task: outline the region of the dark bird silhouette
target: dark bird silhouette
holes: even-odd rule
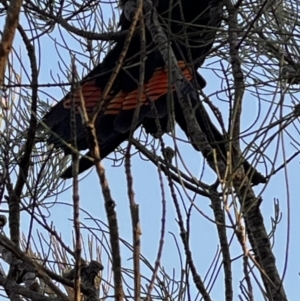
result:
[[[175,120],[188,136],[187,125],[174,88],[169,83],[169,74],[164,61],[151,38],[150,32],[145,30],[146,40],[142,97],[138,97],[139,93],[138,84],[140,80],[141,56],[141,36],[137,33],[132,37],[122,66],[113,83],[107,97],[103,101],[102,94],[109,81],[124,46],[126,37],[121,38],[107,54],[103,61],[82,80],[80,87],[73,95],[69,94],[59,102],[44,116],[43,121],[50,130],[48,143],[64,150],[65,154],[70,154],[70,148],[64,143],[71,144],[71,129],[70,125],[71,107],[75,100],[76,136],[78,150],[88,149],[89,145],[86,136],[86,131],[80,112],[80,97],[83,97],[87,112],[91,117],[96,106],[102,101],[102,106],[95,123],[100,150],[101,160],[112,152],[123,142],[129,138],[134,114],[136,107],[140,105],[139,113],[135,128],[142,125],[148,133],[156,135],[158,131],[157,124],[157,119],[163,132],[167,131],[170,118],[168,100],[172,99]],[[214,9],[221,4],[222,0],[176,0],[172,1],[164,0],[156,0],[156,8],[163,28],[178,62],[179,67],[186,80],[191,82],[199,89],[205,88],[206,82],[195,70],[201,66],[212,47],[223,15],[211,12],[221,11]],[[226,159],[226,149],[223,136],[213,124],[199,99],[191,99],[191,104],[195,110],[196,118],[202,131],[213,148],[217,148],[222,156]],[[252,182],[256,184],[264,181],[263,177],[250,166],[248,162],[244,161],[245,170],[253,172]],[[80,173],[93,166],[93,162],[87,158],[82,157],[78,168]],[[125,30],[129,28],[131,23],[123,12],[120,19],[120,29]],[[63,179],[72,177],[72,170],[69,166],[62,175]],[[86,154],[90,157],[90,151]]]

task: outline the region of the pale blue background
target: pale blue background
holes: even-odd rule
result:
[[[289,193],[285,181],[285,176],[283,171],[275,175],[265,189],[262,185],[255,188],[257,194],[262,193],[263,201],[261,207],[267,229],[271,230],[271,218],[274,214],[273,200],[278,197],[282,214],[282,222],[278,225],[275,237],[274,252],[278,269],[281,275],[286,261],[287,267],[284,283],[289,300],[298,300],[300,291],[299,280],[299,274],[300,269],[299,258],[300,251],[299,236],[300,223],[299,214],[300,210],[299,199],[299,161],[297,157],[287,168],[288,173]],[[132,159],[132,172],[134,179],[135,198],[140,207],[142,253],[153,265],[156,258],[161,222],[161,195],[157,170],[151,163],[140,159],[139,155],[135,155]],[[202,278],[206,274],[218,249],[218,241],[215,225],[203,215],[194,209],[192,211],[190,244],[196,266]],[[131,222],[125,172],[124,166],[112,167],[112,161],[104,160],[108,180],[116,206],[119,222],[120,236],[131,243]],[[182,251],[182,246],[179,235],[179,229],[176,222],[176,215],[165,176],[164,177],[164,190],[167,201],[167,222],[164,249],[161,264],[170,276],[174,272],[178,281],[180,276],[180,261],[172,233],[176,236],[179,245]],[[80,199],[81,207],[86,210],[96,218],[106,222],[106,217],[100,185],[94,170],[87,177],[80,182]],[[50,208],[51,215],[47,220],[53,221],[57,231],[61,233],[65,242],[72,246],[72,194],[71,189],[56,197],[57,204]],[[53,82],[49,72],[65,81],[61,71],[58,66],[59,59],[54,46],[54,42],[45,36],[40,39],[41,66],[39,80],[41,84]],[[197,178],[202,173],[203,165],[203,157],[187,144],[181,143],[180,150],[186,164],[193,175]],[[248,127],[256,117],[258,110],[257,98],[248,92],[245,96],[242,121],[244,129]],[[219,80],[214,73],[203,68],[201,73],[207,81],[206,94],[210,95],[221,89]],[[238,300],[239,282],[242,277],[243,268],[241,258],[232,264],[234,287],[234,300]],[[209,200],[199,196],[194,197],[193,193],[187,191],[188,195],[193,199],[198,208],[206,215],[213,218]],[[221,271],[213,287],[211,295],[213,300],[224,300],[223,271],[221,267]],[[227,122],[228,107],[214,95],[210,98],[224,115],[224,121]],[[132,269],[131,253],[123,245],[122,250],[122,262],[125,267]],[[82,50],[78,47],[78,43],[62,30],[64,37],[70,48],[79,51],[76,55],[78,59]],[[18,35],[14,45],[16,50],[22,49],[22,63],[28,67],[28,58]],[[242,250],[234,237],[231,249],[231,257],[235,258],[242,254]],[[63,71],[71,65],[69,53],[59,48],[60,56],[64,61]],[[43,90],[57,100],[63,96],[60,89],[51,87]],[[22,214],[22,229],[26,236],[29,226],[29,215]],[[211,184],[215,178],[206,165],[204,179]],[[295,151],[286,135],[284,135],[286,152],[290,154]],[[98,227],[83,214],[81,218],[84,224],[94,228]],[[297,140],[299,135],[292,125],[286,130]],[[256,284],[252,282],[257,300],[263,300]],[[262,101],[262,119],[270,104]],[[59,32],[55,29],[51,36],[56,38],[57,42],[62,41]],[[105,267],[104,276],[109,271],[105,255],[102,260]],[[290,100],[287,99],[285,113],[291,113]],[[184,204],[189,207],[189,201],[181,189]],[[274,143],[269,147],[268,152],[271,157],[274,151]],[[151,275],[148,269],[143,266],[142,270],[147,276]],[[173,146],[171,138],[166,138],[167,145]],[[43,101],[47,101],[45,94],[38,94]],[[195,296],[195,289],[192,283],[192,301]],[[282,155],[279,155],[277,166],[282,163]],[[232,238],[232,230],[228,230],[228,239]],[[85,240],[88,232],[83,230],[82,234]],[[290,238],[287,246],[287,238],[288,226]],[[36,237],[36,224],[34,224],[34,237]],[[262,164],[258,168],[264,173]],[[101,238],[100,234],[97,230],[93,231]],[[54,102],[48,97],[49,104]],[[24,77],[24,83],[29,82]],[[217,269],[221,264],[219,259]],[[273,113],[276,106],[272,106]],[[181,132],[180,137],[185,138]],[[179,194],[178,199],[182,205]],[[78,70],[82,69],[77,64]],[[297,127],[299,122],[294,122]],[[72,184],[68,180],[67,185]],[[267,99],[272,100],[268,95]]]

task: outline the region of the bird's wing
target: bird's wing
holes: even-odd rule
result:
[[[162,59],[160,53],[155,48],[149,33],[146,29],[146,57],[140,58],[141,42],[139,35],[133,36],[121,69],[113,82],[110,90],[104,98],[103,93],[115,69],[116,63],[125,46],[125,37],[118,41],[102,62],[83,79],[77,90],[69,94],[53,107],[43,120],[46,125],[50,130],[49,142],[62,149],[68,154],[72,134],[70,125],[71,107],[75,105],[75,111],[77,147],[81,150],[88,148],[85,129],[80,112],[81,98],[90,117],[99,105],[101,109],[97,116],[96,123],[97,134],[102,158],[106,156],[128,137],[132,124],[134,113],[138,107],[139,113],[135,126],[141,124],[145,118],[150,119],[156,117],[165,118],[167,114],[166,97],[167,93],[175,89],[169,83],[168,72],[165,68],[165,63]],[[209,21],[208,8],[210,1],[204,0],[199,4],[197,0],[181,1],[181,7],[177,4],[172,7],[171,31],[180,37],[184,34],[183,27],[178,25],[182,20],[182,10],[184,15],[184,20],[190,27],[192,22],[197,21],[196,28],[200,24],[202,28]],[[197,76],[185,65],[183,61],[193,61],[200,56],[205,56],[206,52],[210,49],[214,39],[206,43],[205,35],[200,37],[200,44],[195,45],[190,53],[186,39],[178,42],[172,39],[172,48],[179,62],[179,66],[186,79],[191,81],[194,77],[202,89],[206,82]],[[163,0],[157,0],[157,10],[167,25],[169,16],[169,1]],[[130,22],[123,18],[121,25],[122,30],[129,28]],[[144,75],[141,87],[137,88],[140,81],[141,67],[144,67]],[[156,114],[151,113],[151,103],[156,104]],[[201,16],[205,10],[205,17]],[[144,60],[144,66],[140,64]]]
[[[115,82],[105,99],[102,98],[104,89],[103,84],[104,80],[100,78],[87,77],[77,89],[72,93],[70,93],[52,108],[45,116],[43,121],[56,135],[50,135],[49,142],[56,147],[64,148],[64,142],[68,144],[71,140],[71,134],[70,119],[72,106],[74,105],[76,122],[76,133],[79,150],[88,148],[85,141],[85,126],[82,120],[81,111],[82,101],[90,118],[98,106],[102,107],[96,121],[100,143],[104,143],[114,132],[124,133],[130,130],[135,110],[139,107],[139,117],[136,125],[140,124],[145,116],[151,112],[151,103],[155,103],[168,93],[169,90],[174,91],[174,87],[170,86],[168,71],[163,67],[157,67],[152,74],[149,80],[138,89],[129,90],[124,82],[126,77],[123,71]],[[182,61],[178,63],[184,77],[189,81],[193,78],[192,73]],[[157,116],[162,117],[167,114],[165,103],[157,107]],[[100,65],[96,69],[101,70]],[[137,78],[136,86],[139,80]]]

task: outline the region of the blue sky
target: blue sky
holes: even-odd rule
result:
[[[274,242],[274,252],[280,274],[282,274],[284,265],[287,259],[287,269],[284,282],[286,291],[290,300],[297,300],[300,292],[299,279],[300,265],[299,260],[300,246],[297,232],[300,228],[299,182],[298,176],[299,166],[297,157],[287,168],[287,173],[289,186],[285,185],[286,179],[283,171],[275,175],[267,186],[259,186],[255,188],[257,194],[262,193],[263,201],[261,207],[267,229],[271,230],[271,218],[274,214],[273,200],[278,198],[282,215],[282,220],[277,229]],[[134,188],[136,201],[139,205],[142,234],[142,253],[153,265],[156,257],[160,234],[162,203],[157,169],[149,162],[143,160],[136,154],[132,159],[132,172],[134,179]],[[206,274],[218,249],[218,241],[215,225],[205,217],[213,218],[209,200],[200,196],[196,196],[191,192],[180,189],[178,195],[180,202],[189,207],[190,202],[188,196],[192,199],[202,212],[193,209],[191,220],[191,248],[196,266],[201,276]],[[119,222],[120,236],[130,242],[131,238],[131,224],[125,172],[125,166],[113,167],[111,160],[104,160],[108,180],[116,206]],[[168,273],[173,274],[173,268],[179,281],[180,261],[172,233],[174,234],[182,251],[182,249],[174,206],[171,199],[167,181],[163,175],[167,207],[167,222],[163,256],[161,263]],[[100,186],[94,170],[80,182],[80,200],[81,206],[96,218],[106,222],[106,218]],[[51,214],[48,220],[53,222],[57,231],[61,233],[66,243],[72,244],[72,193],[70,189],[56,197],[57,204],[48,209]],[[40,41],[41,65],[39,81],[43,84],[52,82],[51,73],[65,81],[59,66],[60,59],[54,45],[54,41],[44,36]],[[244,129],[251,125],[260,110],[261,116],[255,126],[258,130],[265,114],[270,109],[270,119],[276,110],[275,102],[271,103],[272,97],[266,96],[267,101],[261,101],[259,108],[257,98],[249,92],[245,94],[242,122]],[[204,178],[209,184],[215,180],[214,175],[204,163],[202,156],[186,143],[180,143],[180,152],[188,169],[195,177],[199,177],[204,167]],[[208,83],[204,91],[208,95],[212,94],[211,99],[224,115],[224,121],[227,122],[228,106],[217,97],[215,92],[221,90],[221,83],[214,73],[204,68],[200,71]],[[223,276],[219,275],[211,293],[212,299],[217,300],[224,300]],[[242,262],[240,258],[233,263],[234,291],[240,292],[238,288],[242,275]],[[123,266],[132,268],[131,254],[126,248],[122,246]],[[56,100],[60,100],[63,94],[60,89],[51,87],[43,89]],[[71,49],[81,51],[78,43],[63,31],[64,37]],[[65,66],[70,66],[71,60],[68,52],[58,46],[59,56],[64,59]],[[234,239],[231,249],[231,255],[233,259],[242,254],[241,248]],[[283,135],[285,151],[290,154],[296,150],[291,146],[289,136]],[[22,225],[24,233],[28,233],[29,223],[29,216],[24,214],[22,218]],[[91,227],[97,226],[83,213],[81,217],[83,222]],[[299,136],[296,130],[291,125],[287,130],[296,140]],[[14,43],[15,49],[24,50],[18,35]],[[292,109],[289,97],[285,101],[286,106],[284,113],[290,113]],[[51,34],[58,44],[61,40],[59,32],[55,29]],[[269,145],[267,152],[271,157],[274,152],[276,143]],[[41,100],[51,103],[54,101],[40,92]],[[283,160],[282,149],[278,158],[277,165],[281,164]],[[23,63],[28,66],[28,60],[25,51],[23,57]],[[171,147],[173,142],[171,138],[166,137],[165,141]],[[287,254],[287,236],[288,226],[290,234]],[[143,271],[147,276],[151,275],[148,269],[143,267]],[[254,285],[255,294],[260,296],[257,285]],[[184,138],[184,134],[177,128],[180,137]],[[280,97],[279,93],[274,95],[276,101]],[[264,173],[263,165],[259,165],[260,171]],[[87,237],[88,231],[83,231],[83,237]],[[228,229],[228,237],[232,236],[232,231]],[[101,232],[95,231],[99,237]],[[236,292],[233,300],[237,300]],[[225,94],[220,92],[219,97]],[[221,266],[219,260],[217,267]],[[67,186],[72,182],[68,181]]]

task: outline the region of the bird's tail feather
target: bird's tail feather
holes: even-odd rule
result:
[[[227,154],[226,143],[226,139],[223,134],[219,131],[211,120],[204,106],[200,100],[191,99],[191,103],[194,110],[197,121],[201,130],[206,136],[207,140],[214,149],[217,149],[217,153],[222,156],[224,161],[226,161]],[[253,184],[255,185],[266,182],[266,178],[253,167],[246,159],[242,158],[242,162],[245,172],[248,176]],[[178,101],[175,102],[175,110],[176,120],[179,125],[186,134],[188,138],[189,136],[188,129],[184,115],[180,105]],[[191,141],[192,145],[196,150],[200,151],[196,144]]]

